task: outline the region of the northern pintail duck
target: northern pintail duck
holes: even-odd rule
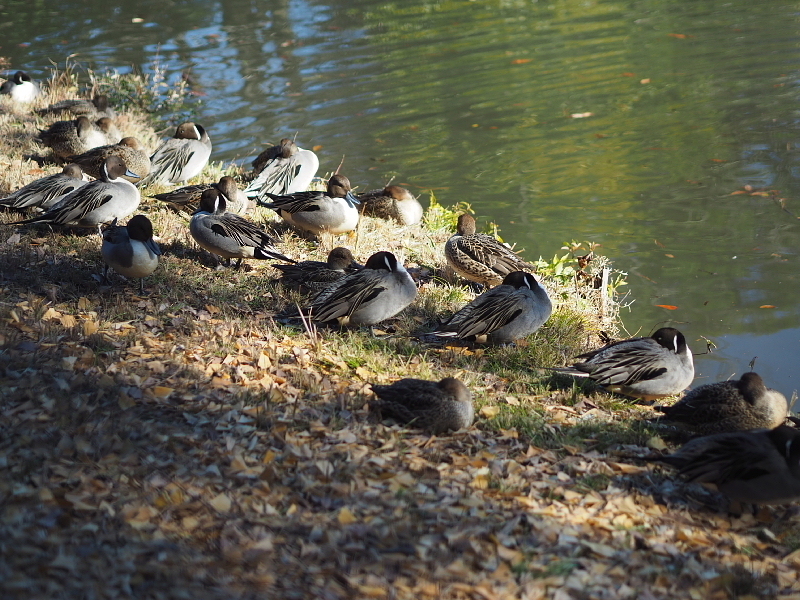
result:
[[[754,504],[784,504],[800,500],[800,429],[782,425],[770,430],[759,430],[744,432],[723,433],[697,438],[686,443],[673,455],[646,458],[651,461],[665,463],[677,469],[680,475],[693,482],[715,484],[719,491],[736,501]]]
[[[116,144],[104,145],[75,156],[71,156],[67,159],[77,164],[89,175],[96,178],[100,178],[106,159],[110,156],[115,155],[121,157],[128,168],[140,177],[134,180],[126,175],[122,176],[135,184],[150,172],[150,160],[146,153],[141,150],[141,145],[135,137],[126,137]]]
[[[504,277],[514,271],[535,271],[535,266],[525,262],[510,248],[489,235],[476,233],[476,221],[471,215],[465,213],[459,216],[456,234],[450,237],[445,246],[445,256],[448,263],[458,275],[468,280],[487,285],[495,285],[501,283]]]
[[[79,166],[75,164],[64,165],[63,171],[36,180],[26,185],[5,198],[0,199],[0,205],[15,209],[37,208],[44,210],[56,203],[62,197],[89,182],[83,179],[83,174]]]
[[[97,94],[92,100],[84,99],[71,99],[65,100],[52,104],[45,108],[37,110],[36,113],[40,115],[55,114],[65,112],[70,114],[76,117],[81,116],[85,116],[91,119],[98,119],[102,117],[108,117],[112,119],[116,119],[117,114],[109,105],[107,96],[103,94]]]
[[[103,242],[101,248],[101,254],[106,265],[104,273],[105,278],[109,267],[125,277],[130,278],[138,278],[140,282],[140,292],[144,291],[143,278],[153,273],[158,265],[159,257],[162,253],[158,245],[153,239],[153,229],[152,224],[146,216],[140,214],[133,217],[129,220],[126,226],[120,226],[113,224],[103,232]]]
[[[39,222],[78,227],[98,227],[110,223],[116,219],[124,219],[138,208],[140,201],[139,189],[121,176],[136,177],[135,173],[130,172],[122,159],[117,156],[111,156],[106,159],[101,178],[86,184],[64,196],[44,213],[18,223],[34,223]]]
[[[218,183],[203,183],[179,188],[169,192],[153,195],[152,197],[167,203],[173,208],[186,213],[193,214],[199,210],[200,200],[205,191],[212,188],[219,190],[226,197],[226,210],[240,215],[244,215],[251,211],[252,203],[237,186],[233,177],[223,176]]]
[[[319,166],[318,158],[314,152],[300,148],[290,139],[284,137],[279,145],[271,147],[264,151],[254,160],[252,164],[256,177],[245,190],[245,194],[250,198],[265,200],[268,194],[283,195],[306,191],[316,173]]]
[[[361,214],[372,217],[395,221],[401,225],[414,225],[421,221],[423,214],[423,208],[417,199],[405,188],[393,184],[381,189],[370,191],[355,195],[361,203]]]
[[[151,173],[138,185],[144,185],[178,183],[184,182],[201,173],[208,162],[212,149],[212,145],[209,135],[201,125],[190,122],[185,122],[178,126],[174,137],[164,141],[150,158],[152,165]]]
[[[17,71],[12,77],[0,85],[0,95],[8,95],[13,101],[21,103],[29,103],[36,99],[40,94],[40,90],[39,86],[28,74],[23,71]]]
[[[771,429],[783,424],[788,414],[788,405],[785,396],[778,391],[767,388],[759,375],[753,372],[743,373],[740,379],[704,385],[688,392],[682,399],[672,406],[656,406],[655,409],[665,414],[656,421],[679,425],[698,434],[705,435],[764,428]]]
[[[410,275],[391,252],[380,251],[372,255],[362,269],[340,279],[316,295],[311,302],[311,319],[323,322],[339,320],[340,325],[372,325],[396,315],[412,302],[417,294],[417,287]]]
[[[288,265],[272,265],[283,273],[279,280],[282,284],[290,288],[313,292],[319,292],[345,276],[358,270],[363,266],[356,262],[350,250],[343,247],[337,247],[330,251],[326,262],[318,261],[304,261]]]
[[[474,410],[470,390],[458,379],[449,377],[437,382],[409,378],[400,380],[390,385],[381,385],[371,384],[372,390],[381,399],[374,404],[380,409],[382,417],[392,417],[400,423],[418,427],[432,434],[437,434],[469,427],[474,419]]]
[[[200,246],[212,254],[228,259],[237,258],[237,269],[244,258],[267,259],[275,259],[293,262],[293,260],[280,253],[275,247],[276,241],[268,233],[252,222],[238,215],[226,211],[227,201],[224,195],[214,187],[203,192],[200,202],[200,210],[194,214],[190,222],[191,235]]]
[[[329,179],[327,192],[315,191],[299,192],[287,195],[265,194],[274,201],[270,203],[258,202],[263,206],[277,211],[283,219],[296,228],[318,234],[325,232],[339,234],[354,230],[358,224],[359,216],[357,207],[359,203],[351,191],[350,181],[344,175],[336,174]]]
[[[633,338],[617,342],[578,356],[586,360],[575,364],[570,368],[555,370],[579,377],[588,377],[609,390],[633,397],[648,400],[676,395],[688,387],[694,378],[694,368],[692,354],[682,333],[671,327],[658,329],[651,337]]]
[[[552,304],[547,292],[537,281],[533,275],[520,271],[514,271],[506,276],[502,284],[485,292],[454,314],[433,333],[440,338],[452,337],[464,340],[473,340],[479,336],[487,336],[487,342],[495,344],[506,344],[528,336],[537,331],[550,317],[552,310]]]
[[[105,132],[96,123],[92,123],[87,117],[81,116],[71,121],[58,121],[54,123],[46,130],[40,130],[38,138],[42,144],[52,149],[54,155],[59,158],[65,159],[70,156],[84,153],[93,148],[116,142],[109,142]]]
[[[122,136],[113,118],[105,117],[101,117],[95,121],[95,125],[102,131],[106,139],[106,144],[110,145],[120,143]]]

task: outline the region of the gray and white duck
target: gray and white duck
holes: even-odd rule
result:
[[[191,122],[186,122],[179,125],[173,138],[164,141],[150,158],[151,162],[151,173],[141,181],[138,185],[169,184],[182,183],[200,174],[210,158],[212,145],[209,135],[201,125]]]
[[[68,164],[63,167],[62,171],[36,180],[28,184],[6,197],[0,200],[0,206],[18,210],[33,209],[45,210],[54,204],[63,196],[88,183],[83,177],[83,172],[77,164]]]
[[[151,221],[144,215],[139,214],[131,218],[125,226],[120,226],[115,223],[103,231],[103,240],[101,248],[101,253],[106,266],[103,275],[106,280],[109,267],[125,277],[139,279],[140,283],[140,292],[144,292],[144,278],[153,273],[157,267],[162,253],[158,245],[153,238],[153,227]]]
[[[775,390],[767,388],[761,376],[754,372],[746,372],[739,379],[703,385],[690,391],[673,406],[656,406],[655,409],[665,414],[655,420],[659,423],[673,424],[699,435],[706,435],[765,428],[772,429],[784,423],[788,414],[788,404],[784,395]]]
[[[458,275],[468,280],[489,286],[500,284],[507,274],[516,271],[535,271],[535,267],[521,259],[513,250],[490,235],[477,233],[475,218],[465,213],[459,216],[457,227],[457,233],[450,237],[445,245],[445,256],[448,263]]]
[[[502,284],[483,293],[454,314],[432,334],[440,338],[454,338],[471,341],[486,335],[486,341],[493,344],[507,344],[526,337],[537,331],[549,318],[552,312],[552,304],[547,292],[530,273],[515,271],[506,275]]]
[[[137,177],[137,175],[129,170],[122,159],[117,156],[110,156],[105,161],[100,179],[88,183],[63,196],[44,213],[17,223],[50,223],[60,225],[78,227],[97,227],[101,225],[124,219],[137,210],[141,199],[138,189],[122,176]]]
[[[332,322],[338,320],[340,325],[373,325],[398,314],[414,300],[417,294],[416,284],[403,266],[391,252],[381,251],[370,256],[363,268],[336,281],[332,285],[318,293],[312,300],[310,314],[312,319],[322,322]]]
[[[471,392],[460,380],[448,376],[438,382],[409,378],[400,380],[390,385],[381,385],[371,384],[372,389],[379,399],[372,404],[380,411],[382,417],[390,417],[402,424],[420,428],[432,434],[437,434],[469,427],[474,421],[474,411]]]
[[[215,255],[228,259],[237,258],[236,268],[239,268],[243,259],[257,259],[261,260],[272,259],[295,262],[279,252],[276,247],[277,241],[259,226],[243,217],[227,211],[227,199],[217,188],[211,188],[204,191],[201,197],[199,210],[193,215],[189,225],[191,235],[202,248]]]
[[[15,102],[27,104],[33,101],[40,95],[41,91],[39,85],[25,72],[20,70],[15,72],[11,78],[3,82],[0,86],[0,95],[8,96]]]
[[[264,194],[273,200],[267,203],[259,201],[260,205],[274,210],[287,222],[297,228],[318,235],[322,233],[340,234],[354,230],[358,223],[359,217],[358,206],[359,202],[352,193],[349,178],[336,173],[329,180],[326,192],[318,191],[305,191],[286,195]]]
[[[298,147],[293,140],[284,137],[279,145],[270,147],[262,152],[252,163],[255,178],[243,192],[250,198],[265,201],[269,194],[278,195],[285,195],[308,190],[309,186],[319,167],[319,160],[314,152]]]
[[[659,399],[679,394],[690,385],[694,377],[693,357],[683,334],[675,328],[667,327],[658,330],[650,337],[640,337],[623,340],[577,356],[585,360],[567,368],[554,370],[578,377],[589,378],[610,391],[645,400]]]

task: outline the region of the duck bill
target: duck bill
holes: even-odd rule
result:
[[[141,176],[138,175],[134,173],[129,169],[127,169],[124,176],[137,179],[141,179]]]
[[[353,193],[348,191],[344,198],[347,203],[352,207],[355,208],[362,203],[352,194]]]
[[[162,255],[162,252],[157,242],[156,242],[151,238],[145,242],[145,246],[151,250],[154,254],[158,256]]]

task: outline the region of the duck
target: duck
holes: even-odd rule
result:
[[[233,177],[223,176],[218,183],[204,183],[182,187],[169,192],[153,195],[152,197],[167,203],[174,209],[189,214],[193,214],[199,210],[199,206],[202,195],[207,189],[216,188],[226,197],[226,210],[243,216],[252,210],[253,206],[251,202],[238,187]]]
[[[29,103],[35,100],[41,93],[39,86],[26,72],[19,70],[9,79],[0,85],[0,95],[7,95],[14,101],[20,103]]]
[[[116,225],[116,220],[102,234],[103,240],[101,248],[101,254],[105,264],[103,276],[106,280],[109,267],[126,278],[138,278],[140,282],[140,292],[144,293],[144,278],[153,273],[157,267],[162,253],[158,245],[153,238],[153,227],[151,222],[145,215],[139,214],[131,218],[125,226]]]
[[[201,196],[199,210],[192,217],[190,224],[190,233],[197,243],[208,252],[227,259],[237,258],[236,269],[240,268],[243,258],[273,259],[296,262],[282,254],[275,248],[276,240],[254,223],[240,216],[226,211],[227,199],[217,188],[208,188]]]
[[[417,287],[410,275],[391,252],[381,251],[370,256],[363,268],[336,281],[332,285],[315,295],[311,302],[310,316],[314,320],[322,322],[330,322],[338,320],[340,325],[373,325],[397,315],[413,301],[417,294]]]
[[[343,247],[337,247],[330,251],[326,262],[318,261],[306,261],[285,265],[278,264],[272,265],[283,273],[279,280],[284,286],[294,289],[311,292],[318,292],[326,288],[341,278],[363,267],[355,261],[350,249]]]
[[[116,142],[109,142],[104,130],[83,115],[71,121],[58,121],[54,123],[46,130],[40,130],[38,140],[45,146],[50,147],[57,158],[65,159],[70,156],[85,153],[93,148]]]
[[[453,338],[474,340],[478,336],[486,336],[488,342],[494,344],[509,344],[534,333],[548,320],[552,312],[552,303],[547,292],[538,282],[532,274],[521,271],[513,271],[504,278],[502,284],[483,293],[454,314],[432,334],[440,338]]]
[[[705,435],[763,428],[772,429],[784,423],[788,414],[788,404],[784,395],[775,390],[767,388],[761,376],[754,372],[746,372],[739,379],[703,385],[689,392],[673,406],[657,406],[653,408],[665,414],[655,420],[659,423],[675,424],[690,430],[696,434]]]
[[[283,219],[296,228],[318,235],[325,232],[333,234],[345,233],[355,229],[359,221],[358,201],[352,193],[349,179],[342,174],[335,174],[328,181],[327,192],[315,191],[298,192],[286,195],[265,194],[273,202],[267,203],[257,200],[261,206],[275,210]]]
[[[356,198],[361,202],[361,214],[372,217],[395,221],[399,224],[405,226],[418,224],[422,220],[423,208],[417,199],[405,188],[395,185],[389,185],[384,188],[357,194]]]
[[[81,167],[86,174],[99,179],[101,175],[102,169],[108,156],[115,155],[120,156],[131,171],[140,177],[134,180],[126,175],[122,176],[134,184],[149,173],[151,168],[150,160],[146,153],[142,151],[142,146],[135,137],[125,137],[116,144],[111,144],[97,147],[78,155],[71,156],[67,159]]]
[[[736,501],[758,505],[786,504],[800,500],[800,430],[784,425],[771,429],[722,433],[696,438],[686,443],[676,452],[670,455],[644,457],[647,461],[664,463],[678,470],[679,475],[691,482],[715,484],[720,492]]]
[[[694,367],[692,354],[682,333],[671,326],[658,329],[651,337],[640,337],[623,340],[577,356],[587,360],[576,363],[571,367],[554,369],[573,376],[589,378],[610,391],[645,400],[653,400],[677,395],[690,385],[694,377]]]
[[[465,213],[459,216],[457,224],[457,233],[450,237],[445,245],[445,256],[448,263],[458,275],[465,279],[487,286],[500,284],[505,276],[514,271],[536,271],[535,267],[521,259],[513,250],[490,235],[476,233],[476,222],[472,215]]]
[[[469,427],[474,421],[474,411],[471,392],[459,379],[448,377],[437,382],[410,378],[402,379],[390,385],[381,385],[371,384],[372,390],[380,399],[372,404],[380,410],[382,417],[391,417],[400,423],[420,428],[432,434],[437,434]]]
[[[122,136],[114,120],[108,117],[101,117],[95,121],[95,125],[103,132],[106,140],[106,144],[116,144],[120,142],[122,138]]]
[[[141,181],[139,185],[182,183],[200,174],[208,162],[211,154],[212,144],[209,135],[201,125],[190,122],[186,122],[179,125],[173,138],[164,141],[150,158],[152,166],[151,173]]]
[[[70,114],[75,117],[82,116],[86,116],[91,119],[98,119],[104,117],[116,119],[117,115],[115,110],[109,105],[108,98],[105,94],[99,94],[94,96],[91,100],[85,99],[69,99],[58,102],[41,109],[34,111],[40,115],[46,115],[65,112]]]
[[[0,200],[0,206],[20,210],[32,208],[45,210],[57,202],[61,197],[74,191],[89,182],[83,178],[83,173],[79,165],[70,163],[64,166],[62,171],[36,180],[28,184],[6,197]]]
[[[14,224],[35,223],[39,222],[78,227],[98,227],[99,234],[101,225],[110,223],[117,219],[123,219],[132,214],[138,207],[141,199],[138,189],[122,176],[137,177],[136,173],[131,173],[120,156],[110,156],[106,159],[100,179],[90,182],[63,196],[44,213]]]
[[[319,159],[313,151],[303,149],[297,146],[293,140],[284,137],[279,145],[270,147],[261,153],[252,163],[255,178],[243,192],[250,198],[265,200],[267,194],[284,195],[306,191],[317,171],[319,166]]]

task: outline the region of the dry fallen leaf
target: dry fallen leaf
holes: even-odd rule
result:
[[[230,497],[224,493],[220,493],[209,501],[212,507],[216,509],[219,513],[226,513],[230,511],[232,504]]]
[[[348,525],[359,521],[349,508],[345,506],[341,508],[337,516],[337,521],[343,525]]]
[[[487,418],[494,418],[500,412],[500,408],[495,405],[485,405],[480,410],[480,414]]]

